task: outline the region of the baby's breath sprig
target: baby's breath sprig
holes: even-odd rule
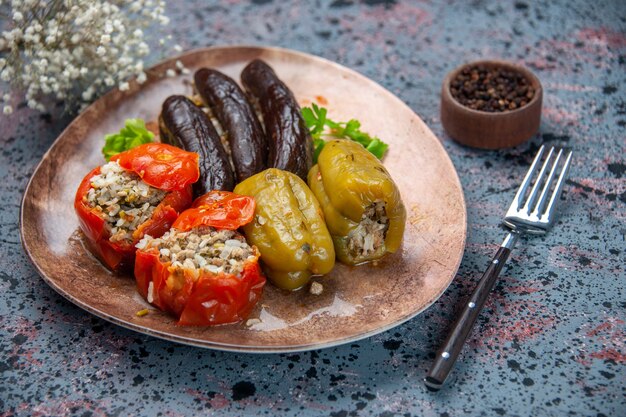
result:
[[[10,85],[14,91],[23,91],[28,107],[43,111],[45,98],[63,100],[69,110],[81,109],[105,91],[116,85],[123,91],[130,88],[128,81],[133,76],[140,84],[146,81],[143,58],[150,52],[144,31],[152,25],[168,25],[169,19],[165,14],[165,0],[13,0],[8,4],[0,0],[0,12],[8,15],[8,21],[0,37],[0,80]],[[5,114],[12,114],[11,93],[0,91],[0,101],[4,103],[1,110]]]

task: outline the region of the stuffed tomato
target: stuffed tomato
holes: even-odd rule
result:
[[[266,280],[262,273],[258,262],[259,254],[257,247],[248,245],[243,236],[235,230],[253,219],[255,203],[253,198],[222,191],[212,191],[196,200],[191,208],[182,213],[169,231],[158,239],[146,235],[138,245],[134,271],[140,294],[151,304],[178,317],[180,325],[212,325],[232,323],[245,319],[261,297]]]
[[[112,270],[132,269],[135,255],[135,246],[145,235],[160,236],[168,230],[177,218],[179,213],[191,205],[192,201],[191,184],[198,180],[198,155],[168,145],[151,143],[143,145],[113,156],[110,162],[91,171],[82,181],[75,196],[74,207],[79,219],[80,226],[86,237],[94,253]]]

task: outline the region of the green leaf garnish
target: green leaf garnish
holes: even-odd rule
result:
[[[143,144],[153,142],[154,134],[146,129],[144,120],[136,118],[138,119],[127,119],[125,122],[125,127],[121,129],[119,133],[109,134],[105,136],[105,144],[101,151],[108,162],[112,156]]]
[[[325,144],[325,140],[320,138],[313,138],[314,150],[314,161],[316,164],[319,155],[321,152]]]
[[[352,119],[347,122],[335,122],[327,117],[327,109],[312,103],[311,107],[306,107],[302,108],[302,115],[313,139],[314,145],[314,162],[317,163],[317,158],[325,143],[323,136],[327,136],[350,139],[363,145],[365,148],[379,159],[382,159],[389,146],[377,137],[373,137],[367,133],[360,130],[361,123],[357,119]]]

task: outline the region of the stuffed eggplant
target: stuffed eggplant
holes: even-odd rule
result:
[[[214,325],[236,322],[245,319],[260,298],[266,281],[258,264],[259,252],[255,247],[247,244],[244,238],[236,229],[253,219],[255,203],[252,198],[225,192],[214,191],[197,199],[191,208],[182,213],[169,231],[159,238],[146,236],[139,242],[134,270],[139,292],[150,303],[176,316],[180,325]]]
[[[330,140],[325,145],[318,158],[318,163],[309,171],[308,184],[322,207],[327,226],[331,234],[338,259],[345,264],[354,265],[379,259],[387,253],[393,253],[399,248],[404,232],[406,213],[397,187],[389,174],[380,161],[360,144],[347,140]]]
[[[244,93],[234,80],[217,70],[202,68],[195,73],[194,80],[196,88],[203,101],[208,105],[211,111],[227,135],[236,176],[238,183],[267,168],[267,141],[261,125],[252,106],[248,101]]]
[[[162,111],[159,117],[159,127],[161,140],[166,143],[180,147],[190,152],[196,152],[199,156],[200,179],[193,187],[195,197],[203,195],[212,190],[218,190],[233,191],[235,180],[228,155],[215,128],[206,114],[188,98],[176,94],[166,99],[162,106]]]
[[[331,271],[335,262],[335,254],[332,241],[326,226],[319,204],[305,183],[296,175],[286,171],[271,168],[249,178],[236,186],[235,193],[254,197],[256,201],[255,219],[243,227],[247,240],[259,248],[266,273],[272,282],[280,288],[290,290],[298,289],[307,283],[313,275],[322,275]]]
[[[243,85],[249,94],[257,101],[261,111],[266,134],[268,141],[268,166],[292,172],[305,180],[313,161],[313,141],[301,114],[301,110],[293,94],[289,89],[276,75],[272,68],[259,59],[253,61],[245,67],[241,75]]]
[[[112,157],[110,162],[93,170],[83,179],[76,193],[74,206],[79,219],[80,226],[94,252],[109,268],[115,271],[132,268],[135,254],[135,245],[144,235],[159,236],[166,232],[177,218],[180,212],[190,206],[192,202],[191,184],[198,179],[198,155],[164,144],[145,144]]]

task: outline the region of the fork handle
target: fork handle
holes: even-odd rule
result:
[[[506,262],[518,236],[518,233],[511,232],[504,241],[478,283],[472,294],[463,309],[446,341],[438,353],[432,366],[424,381],[427,388],[432,391],[438,391],[444,383],[448,375],[452,369],[482,309],[502,269]]]

